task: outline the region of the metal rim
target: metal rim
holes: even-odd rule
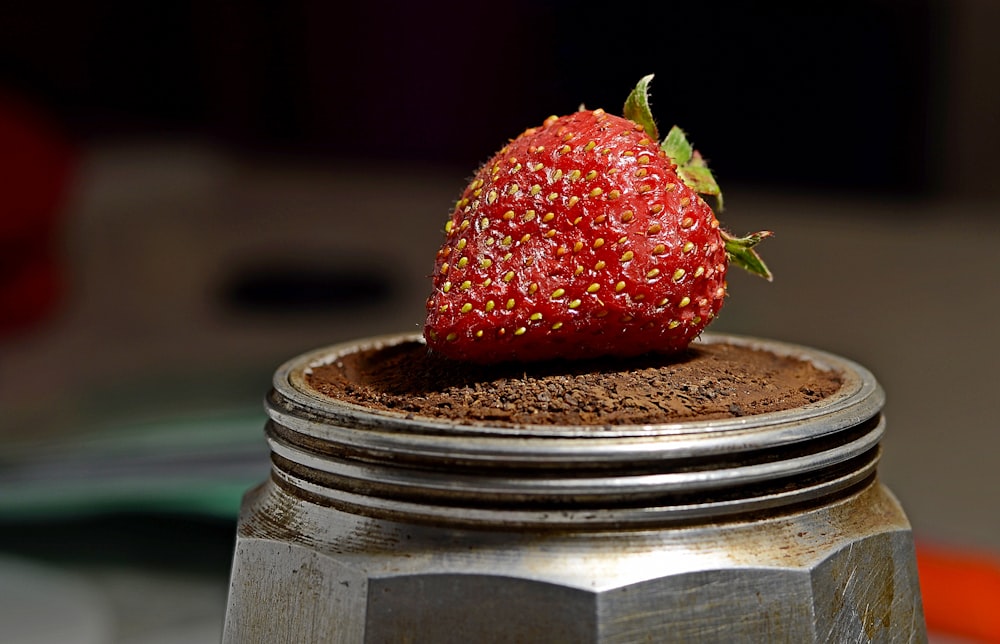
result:
[[[527,446],[508,439],[568,439],[565,449],[587,449],[578,438],[596,446],[606,444],[612,452],[622,445],[621,439],[636,439],[639,444],[655,438],[657,444],[669,439],[674,451],[681,453],[687,447],[699,453],[725,450],[725,443],[737,443],[741,451],[751,446],[744,441],[760,441],[761,448],[813,438],[816,427],[802,431],[802,424],[822,418],[827,431],[836,431],[863,421],[880,411],[884,403],[884,393],[872,374],[859,364],[824,351],[787,343],[735,335],[706,333],[697,341],[705,343],[726,342],[809,361],[820,369],[837,371],[845,379],[841,389],[826,399],[791,410],[758,414],[723,420],[686,421],[674,423],[614,426],[609,428],[527,424],[512,426],[475,422],[457,422],[373,409],[327,397],[310,388],[305,381],[305,370],[354,351],[420,340],[417,334],[397,334],[338,344],[303,354],[284,363],[274,374],[272,394],[267,402],[268,413],[275,422],[292,424],[303,435],[322,440],[339,438],[340,429],[362,428],[378,434],[370,436],[374,446],[412,443],[426,437],[429,452],[467,445],[470,439],[503,453],[509,450],[522,453]],[[459,440],[452,443],[446,439],[450,435]],[[757,430],[767,428],[766,436]]]
[[[885,394],[871,373],[857,363],[825,352],[787,343],[723,334],[706,334],[700,342],[730,342],[805,360],[822,369],[837,371],[844,381],[840,390],[826,399],[794,409],[723,420],[690,421],[658,425],[619,426],[609,429],[556,425],[501,426],[478,422],[463,423],[371,409],[325,397],[307,386],[305,370],[357,350],[414,341],[414,334],[398,334],[336,345],[304,354],[285,363],[275,373],[273,389],[267,400],[269,441],[275,462],[275,480],[321,502],[364,508],[375,514],[398,513],[444,520],[492,516],[494,520],[564,525],[594,513],[616,522],[645,522],[756,511],[799,503],[844,490],[874,475],[884,424],[880,414]],[[657,507],[615,507],[649,502]],[[565,506],[557,513],[546,508],[553,504]]]

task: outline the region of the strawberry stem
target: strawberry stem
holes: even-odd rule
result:
[[[733,264],[755,275],[762,277],[768,281],[773,281],[773,275],[754,248],[759,242],[773,234],[771,231],[761,231],[747,235],[741,238],[737,238],[726,232],[721,231],[725,249],[730,260]]]

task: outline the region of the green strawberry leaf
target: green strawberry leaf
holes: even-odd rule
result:
[[[759,242],[773,234],[771,231],[762,231],[750,234],[741,238],[734,237],[725,231],[720,231],[728,257],[733,264],[755,275],[762,277],[768,281],[773,281],[773,275],[754,248]]]
[[[648,97],[648,87],[653,77],[652,74],[641,78],[626,100],[623,111],[624,117],[642,126],[647,135],[655,141],[660,137],[652,114]]]
[[[661,149],[680,167],[686,166],[693,155],[693,149],[691,145],[688,141],[684,132],[676,125],[671,128],[661,145]]]
[[[721,190],[701,154],[692,147],[683,131],[677,126],[673,126],[661,145],[661,149],[678,164],[677,172],[686,185],[700,194],[716,196],[717,210],[721,212],[723,208],[723,199]]]
[[[721,213],[723,209],[723,200],[722,193],[713,175],[699,153],[695,151],[691,160],[687,165],[678,168],[678,174],[686,184],[700,194],[716,196],[717,208]]]

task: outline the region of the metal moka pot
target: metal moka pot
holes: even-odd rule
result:
[[[633,642],[921,642],[926,636],[911,529],[897,501],[877,479],[885,395],[871,373],[854,362],[817,350],[765,340],[706,333],[702,341],[740,343],[806,360],[843,376],[838,393],[800,408],[730,419],[602,428],[537,425],[517,427],[447,421],[369,409],[323,396],[307,385],[306,370],[362,348],[415,340],[407,334],[330,347],[295,358],[278,369],[267,402],[267,434],[273,461],[271,478],[246,495],[239,522],[223,640],[228,643],[272,642],[590,643]]]

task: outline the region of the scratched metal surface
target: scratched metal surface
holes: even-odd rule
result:
[[[635,642],[669,631],[672,641],[923,642],[925,634],[918,597],[913,592],[916,577],[911,537],[895,499],[878,485],[834,506],[760,521],[641,531],[511,531],[425,525],[364,517],[296,500],[272,483],[249,497],[239,532],[224,642],[271,641],[324,642],[470,641]]]
[[[267,437],[274,458],[271,478],[246,499],[240,519],[223,641],[372,642],[632,642],[652,640],[669,631],[671,641],[923,642],[926,638],[911,530],[895,498],[874,479],[884,397],[871,373],[838,357],[787,345],[714,334],[703,341],[753,344],[761,349],[798,356],[842,373],[844,384],[839,393],[802,408],[729,420],[694,421],[581,433],[576,426],[528,425],[518,428],[413,417],[400,413],[371,411],[317,395],[303,375],[310,366],[333,360],[353,347],[341,345],[302,355],[277,369],[268,401]],[[365,344],[389,345],[413,337],[405,335],[365,340]]]

